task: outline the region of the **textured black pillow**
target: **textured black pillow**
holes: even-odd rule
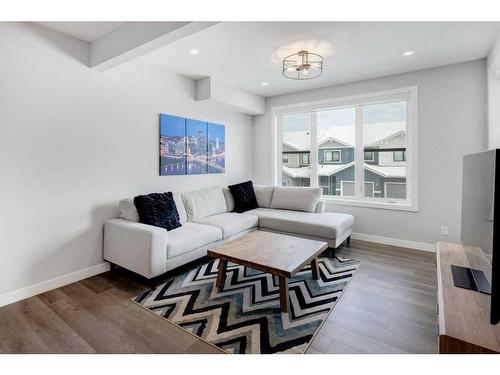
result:
[[[146,195],[139,195],[134,198],[134,204],[136,207],[138,214],[140,223],[142,223],[164,228],[168,231],[182,226],[180,222],[179,216],[173,196],[171,192],[165,193],[153,193]]]
[[[252,181],[247,181],[242,183],[228,186],[228,187],[231,192],[235,202],[235,212],[240,213],[253,209],[258,208],[258,206],[255,194],[253,187]]]

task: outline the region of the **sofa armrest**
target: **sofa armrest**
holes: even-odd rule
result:
[[[166,272],[167,244],[168,233],[166,229],[121,219],[112,219],[106,221],[104,225],[104,242],[103,255],[104,259],[110,262],[121,266],[127,269],[149,278],[157,276]]]
[[[317,203],[315,210],[315,213],[323,213],[325,210],[325,202],[321,200],[320,199]]]

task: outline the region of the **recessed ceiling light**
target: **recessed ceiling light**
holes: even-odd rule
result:
[[[404,52],[403,51],[402,56],[408,57],[406,56],[410,56],[414,54],[414,51],[409,50]]]
[[[267,86],[270,84],[267,82],[262,82],[261,85],[263,86]]]
[[[193,55],[197,55],[199,54],[199,50],[197,49],[190,49],[189,52]]]

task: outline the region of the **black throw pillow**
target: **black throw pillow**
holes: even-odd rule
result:
[[[151,225],[164,228],[168,231],[182,226],[180,222],[179,216],[173,196],[171,192],[165,193],[153,193],[146,195],[139,195],[134,198],[134,204],[136,207],[138,214],[140,223]]]
[[[240,213],[257,208],[258,206],[253,186],[252,181],[247,181],[245,182],[228,186],[228,187],[231,192],[235,202],[235,212]]]

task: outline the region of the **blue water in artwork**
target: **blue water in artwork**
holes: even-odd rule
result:
[[[206,174],[207,173],[225,173],[225,126],[181,117],[164,114],[160,114],[160,175]]]

